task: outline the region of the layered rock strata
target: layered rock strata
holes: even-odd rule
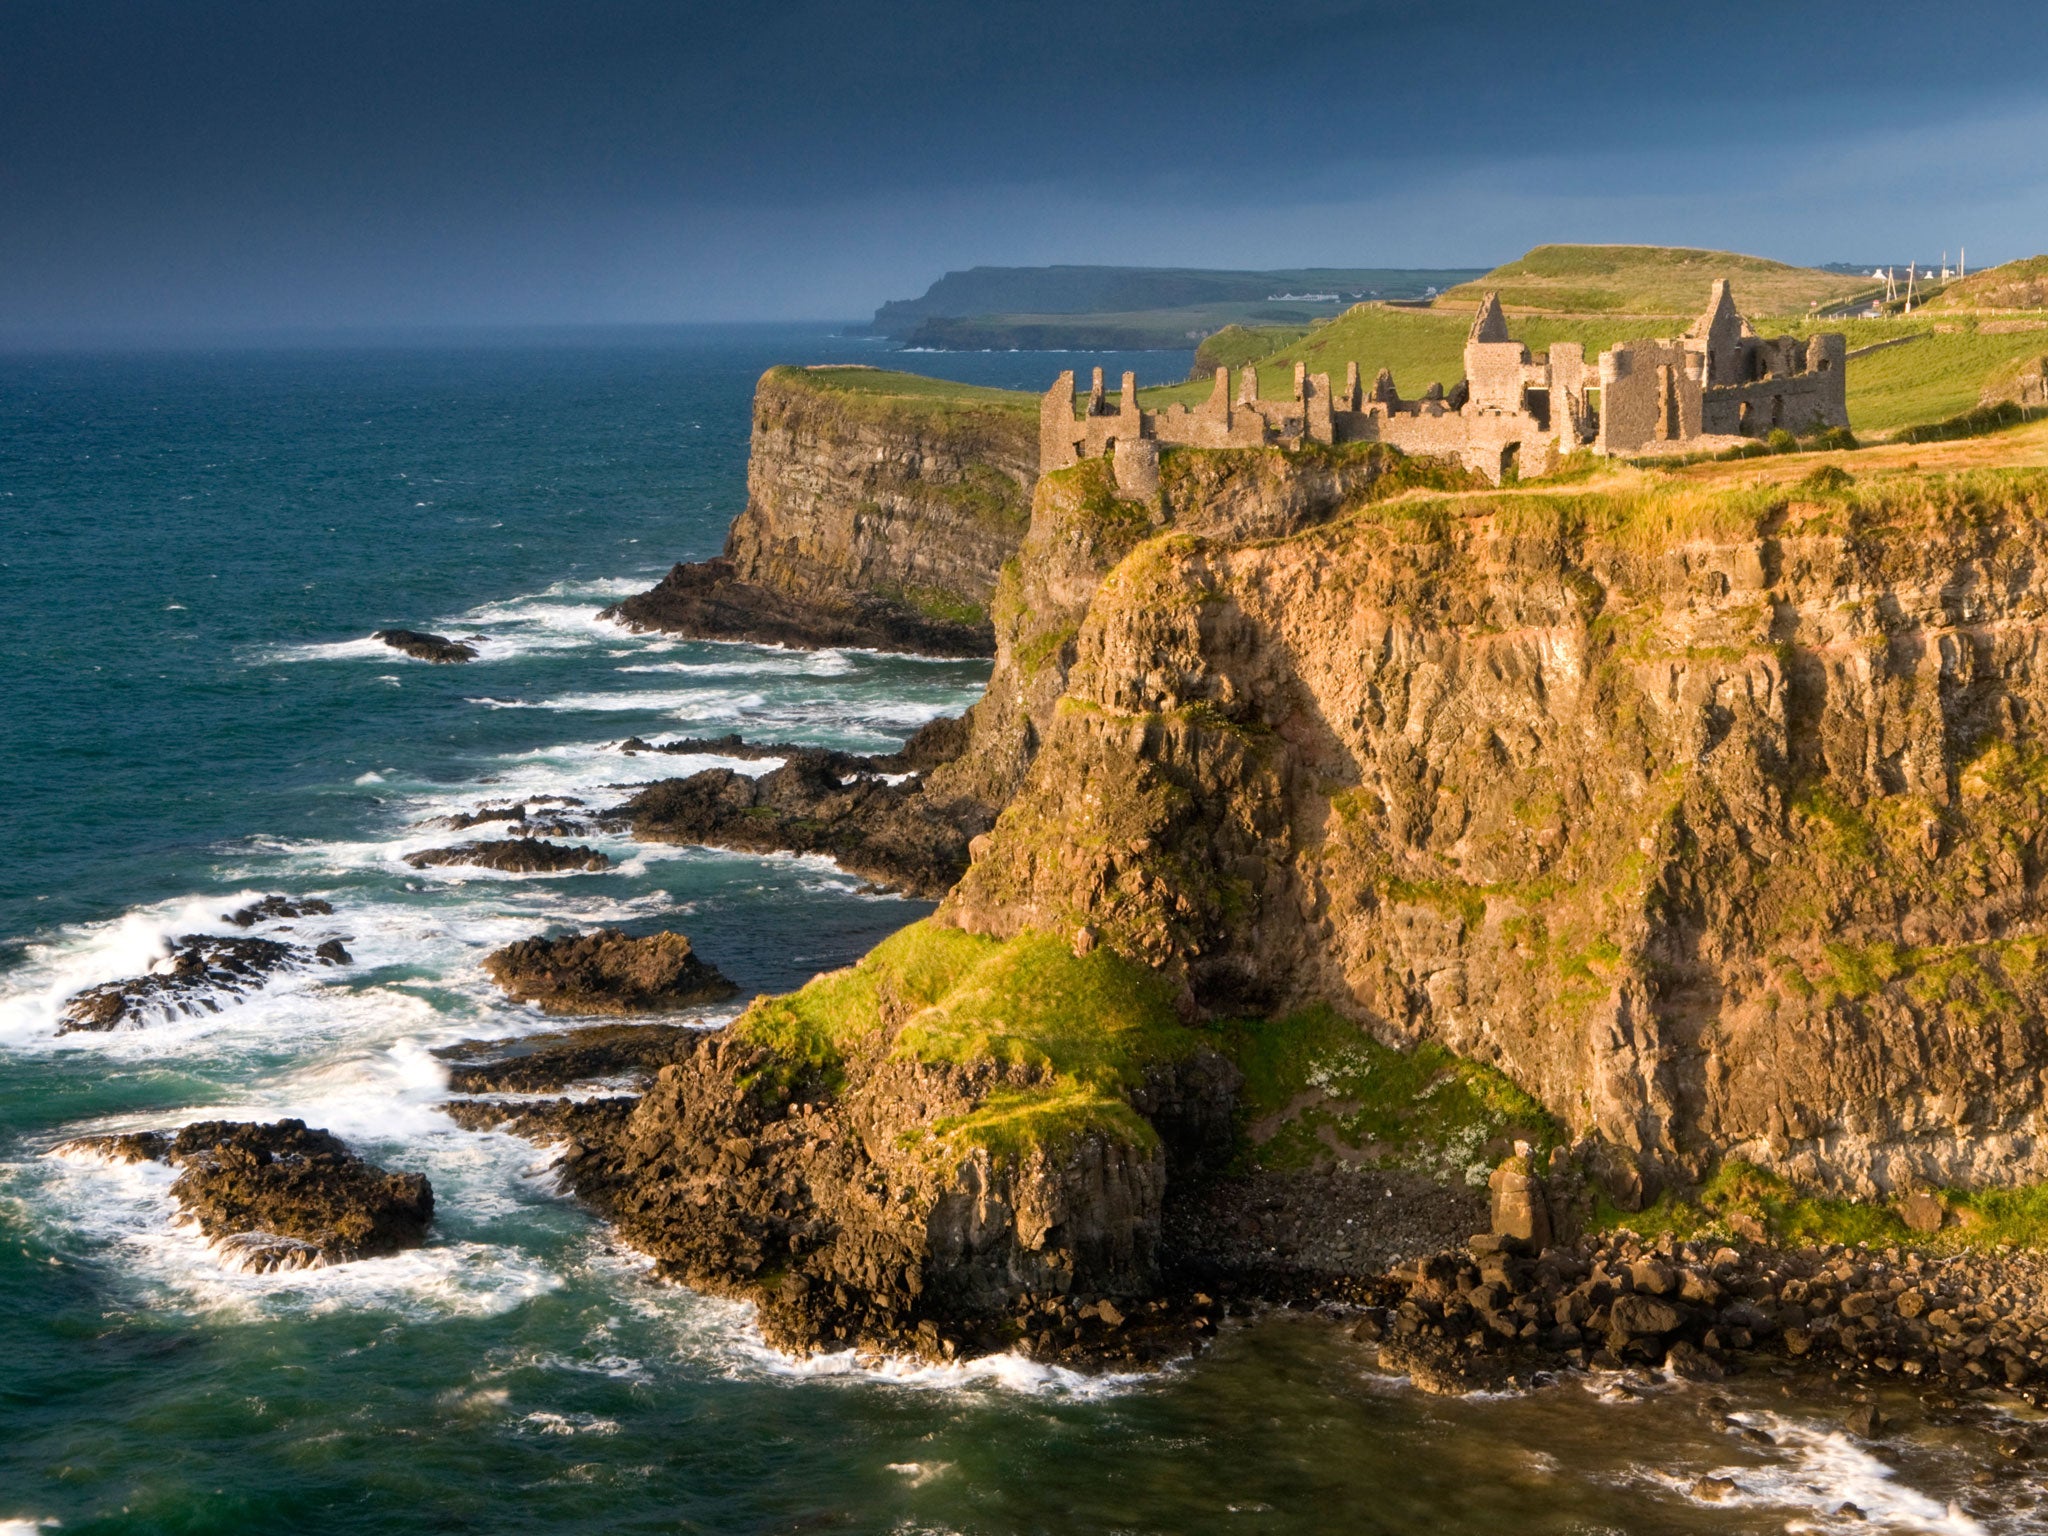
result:
[[[1007,713],[1034,742],[1016,795],[941,912],[942,920],[993,936],[1085,926],[1123,953],[1180,979],[1192,1008],[1243,1015],[1325,999],[1391,1041],[1430,1039],[1505,1071],[1604,1159],[1625,1199],[1638,1177],[1692,1179],[1732,1152],[1812,1184],[1868,1193],[1925,1183],[1969,1186],[2048,1177],[2043,1095],[2048,773],[2043,766],[2046,481],[2036,472],[1855,481],[1831,466],[1796,484],[1706,491],[1663,480],[1625,491],[1407,499],[1279,536],[1158,537],[1132,544],[1095,591],[1072,595],[1083,612],[1055,700],[991,694],[975,721]],[[1062,474],[1041,484],[1040,505],[1092,494]]]

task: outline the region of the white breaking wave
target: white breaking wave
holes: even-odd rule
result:
[[[785,652],[749,659],[649,663],[621,666],[614,670],[627,674],[665,674],[710,677],[769,675],[807,677],[830,677],[847,675],[855,670],[855,663],[845,654],[835,649],[813,652]]]
[[[666,1333],[676,1356],[729,1379],[821,1383],[955,1393],[972,1391],[1081,1400],[1109,1399],[1159,1387],[1177,1368],[1143,1374],[1113,1373],[1089,1374],[1007,1353],[948,1363],[849,1351],[798,1358],[773,1350],[759,1332],[752,1304],[711,1297],[677,1286],[644,1284],[652,1276],[653,1261],[629,1252],[594,1254],[584,1266],[595,1273],[637,1283],[617,1285],[622,1303]]]
[[[1863,1530],[1911,1532],[1918,1536],[1991,1536],[1987,1528],[1951,1502],[1940,1501],[1901,1483],[1897,1470],[1846,1433],[1770,1412],[1741,1412],[1730,1416],[1738,1423],[1766,1431],[1781,1455],[1772,1462],[1718,1467],[1703,1475],[1727,1480],[1734,1488],[1711,1501],[1691,1493],[1700,1475],[1655,1474],[1655,1479],[1710,1507],[1794,1512],[1799,1518],[1784,1527],[1786,1531]],[[1848,1503],[1862,1513],[1847,1524],[1836,1515]]]

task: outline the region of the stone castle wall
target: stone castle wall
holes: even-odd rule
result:
[[[1255,368],[1243,367],[1234,393],[1228,369],[1217,368],[1211,393],[1202,404],[1145,411],[1138,402],[1135,374],[1126,372],[1113,402],[1098,368],[1078,415],[1073,373],[1063,373],[1041,401],[1040,472],[1052,472],[1089,457],[1115,456],[1120,485],[1157,482],[1157,447],[1252,447],[1270,444],[1384,442],[1413,454],[1450,458],[1498,483],[1511,474],[1541,475],[1564,456],[1585,447],[1606,454],[1652,454],[1720,447],[1781,428],[1800,434],[1848,424],[1845,394],[1846,341],[1840,336],[1758,338],[1736,310],[1725,280],[1716,282],[1708,309],[1683,337],[1632,341],[1607,350],[1591,368],[1579,343],[1557,343],[1540,359],[1510,335],[1496,296],[1486,295],[1467,338],[1464,381],[1447,396],[1436,386],[1420,401],[1403,401],[1384,369],[1369,392],[1361,390],[1359,365],[1349,364],[1342,391],[1333,390],[1330,377],[1296,365],[1290,398],[1261,399]]]

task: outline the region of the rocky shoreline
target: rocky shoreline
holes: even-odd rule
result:
[[[937,804],[920,783],[897,785],[870,774],[842,777],[840,754],[813,748],[787,748],[782,765],[756,778],[720,767],[650,785],[609,814],[643,841],[685,843],[757,853],[825,854],[854,875],[933,900],[945,894],[967,867],[969,843],[993,822],[985,808],[970,800]]]
[[[756,1303],[768,1341],[795,1354],[847,1348],[944,1360],[1001,1350],[1086,1370],[1149,1368],[1199,1349],[1226,1317],[1274,1306],[1319,1308],[1377,1353],[1381,1368],[1435,1394],[1538,1389],[1574,1373],[1650,1371],[1709,1382],[1758,1369],[1827,1376],[1851,1388],[1909,1386],[1936,1408],[1964,1399],[2048,1401],[2048,1258],[2032,1253],[1812,1246],[1596,1230],[1550,1245],[1494,1230],[1460,1241],[1459,1229],[1488,1223],[1487,1197],[1394,1169],[1322,1169],[1246,1175],[1184,1162],[1142,1274],[1114,1256],[1029,1276],[1015,1253],[987,1270],[989,1225],[1017,1220],[1014,1192],[985,1184],[974,1231],[894,1218],[864,1139],[879,1128],[830,1094],[793,1092],[773,1082],[765,1052],[718,1033],[664,1025],[618,1025],[452,1048],[450,1116],[468,1129],[507,1131],[558,1151],[558,1178],[674,1281]],[[946,1093],[944,1074],[905,1078],[919,1094]],[[1511,1190],[1505,1222],[1497,1177],[1493,1223],[1517,1227]],[[601,1084],[613,1090],[593,1097],[544,1097]]]
[[[654,587],[609,606],[598,615],[641,631],[658,631],[692,638],[734,640],[801,649],[848,647],[896,651],[944,657],[973,657],[993,654],[993,638],[984,627],[928,617],[894,603],[851,591],[808,599],[742,578],[729,558],[678,564]]]
[[[1690,1380],[1717,1380],[1755,1364],[1792,1365],[1864,1384],[1896,1382],[1941,1395],[2002,1393],[2048,1407],[2048,1259],[2021,1251],[1934,1253],[1830,1244],[1805,1249],[1678,1239],[1668,1231],[1652,1239],[1621,1229],[1538,1250],[1496,1236],[1475,1239],[1470,1252],[1442,1251],[1379,1279],[1356,1336],[1379,1344],[1382,1366],[1409,1376],[1425,1390],[1450,1393],[1532,1384],[1546,1371],[1663,1369]]]

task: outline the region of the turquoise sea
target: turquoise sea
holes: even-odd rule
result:
[[[1902,1434],[1875,1448],[1838,1432],[1840,1402],[1761,1376],[1709,1389],[1662,1380],[1569,1382],[1526,1399],[1431,1399],[1384,1375],[1333,1320],[1289,1313],[1233,1323],[1209,1354],[1145,1379],[1086,1378],[1006,1358],[943,1369],[835,1357],[798,1363],[764,1349],[742,1308],[662,1284],[554,1187],[545,1154],[508,1137],[460,1132],[435,1109],[445,1086],[434,1045],[533,1029],[478,973],[488,949],[533,932],[599,924],[681,928],[747,992],[791,988],[928,910],[868,893],[827,863],[600,840],[618,863],[606,873],[527,877],[406,867],[401,855],[449,836],[420,824],[493,798],[561,793],[604,804],[635,780],[706,764],[620,756],[626,735],[719,733],[880,749],[978,697],[986,664],[671,641],[598,622],[599,607],[718,547],[743,498],[751,384],[772,361],[879,361],[991,384],[1037,389],[1068,365],[1177,378],[1186,355],[885,354],[824,327],[758,327],[0,357],[0,1536],[63,1532],[1360,1532],[2039,1531],[2041,1491],[2004,1475],[1982,1432],[1947,1429],[1901,1399]],[[334,1129],[374,1159],[429,1174],[438,1198],[433,1241],[406,1256],[265,1277],[231,1271],[173,1217],[162,1169],[104,1167],[49,1155],[79,1132],[288,1114]],[[220,1012],[108,1035],[55,1035],[55,1006],[77,988],[146,971],[168,935],[226,930],[223,913],[264,893],[322,896],[336,909],[293,936],[345,939],[353,967],[291,976]],[[474,664],[430,668],[365,638],[391,624],[486,638]],[[1690,1492],[1703,1474],[1734,1476],[1740,1491],[1717,1503]]]

